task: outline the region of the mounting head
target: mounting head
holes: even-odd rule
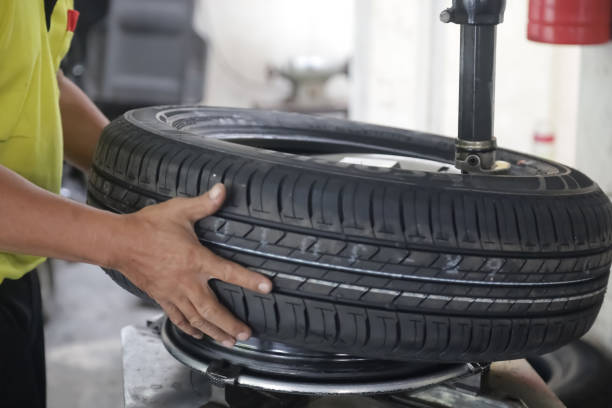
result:
[[[457,168],[466,173],[502,173],[507,172],[510,168],[510,163],[503,161],[495,160],[496,141],[494,137],[492,140],[484,141],[466,141],[459,139],[456,142],[455,164]]]
[[[476,25],[496,25],[503,22],[503,15],[505,10],[506,0],[453,0],[453,6],[441,12],[440,17],[441,21],[445,23],[450,23]]]
[[[456,167],[465,172],[484,173],[507,171],[507,166],[495,160],[496,143],[493,135],[494,109],[496,25],[503,22],[506,0],[453,0],[452,7],[442,11],[440,18],[442,22],[461,24],[459,107],[458,138],[455,157]]]

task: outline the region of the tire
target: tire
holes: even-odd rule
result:
[[[571,343],[551,353],[530,358],[529,362],[544,380],[552,391],[557,395],[567,408],[610,408],[612,404],[612,390],[610,386],[610,379],[612,375],[612,361],[599,350],[586,342],[578,340]]]
[[[350,165],[307,156],[314,153],[363,152],[411,156],[453,164],[454,139],[423,133],[326,118],[287,113],[200,107],[155,107],[128,112],[105,128],[97,148],[88,190],[88,202],[94,206],[120,213],[129,213],[176,196],[198,196],[220,181],[228,188],[228,199],[220,212],[195,224],[200,242],[221,255],[272,277],[275,287],[271,295],[261,295],[216,280],[210,283],[221,301],[260,337],[318,350],[347,353],[372,358],[437,361],[495,361],[547,353],[585,334],[595,320],[604,296],[612,257],[612,207],[606,195],[586,175],[565,166],[500,148],[498,158],[513,164],[507,175],[463,175]],[[132,293],[147,296],[114,270],[110,276]]]

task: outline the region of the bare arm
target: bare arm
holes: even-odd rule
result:
[[[65,158],[69,163],[85,172],[89,171],[97,142],[103,129],[110,122],[104,115],[82,91],[59,71],[57,75],[57,79],[60,92],[60,107],[63,129]]]
[[[272,289],[268,279],[215,255],[199,243],[193,228],[194,222],[217,211],[225,198],[225,187],[219,184],[202,196],[194,198],[178,198],[126,215],[119,215],[92,208],[63,198],[41,189],[4,167],[0,166],[0,250],[44,256],[96,264],[119,270],[160,304],[174,323],[187,333],[199,338],[203,332],[228,346],[233,344],[236,338],[245,339],[250,336],[250,329],[219,304],[208,284],[208,280],[214,278],[239,285],[252,290],[265,293]]]

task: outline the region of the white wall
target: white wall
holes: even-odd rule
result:
[[[604,45],[585,47],[581,50],[576,141],[576,166],[597,181],[602,189],[612,195],[612,168],[611,164],[612,156],[612,41]]]
[[[447,50],[431,48],[433,35],[440,35],[439,30],[433,30],[437,20],[436,6],[441,1],[395,0],[356,0],[354,73],[351,106],[351,116],[355,119],[389,125],[419,129],[429,128],[432,101],[429,96],[439,97],[439,93],[432,93],[432,79],[438,73],[430,69],[436,65],[431,62],[436,56],[444,57]],[[445,46],[447,41],[440,41],[436,45]],[[442,108],[438,112],[445,112],[449,110]]]
[[[271,63],[285,63],[289,58],[299,55],[316,55],[335,61],[344,60],[353,53],[353,0],[268,0],[262,1],[240,0],[200,0],[196,11],[195,22],[198,31],[210,38],[212,47],[210,51],[204,103],[212,105],[251,107],[258,102],[271,102],[281,99],[288,90],[287,84],[280,80],[268,83],[266,79],[266,66]],[[346,93],[346,84],[339,84],[335,93]]]
[[[212,105],[241,106],[247,107],[280,100],[289,89],[283,80],[267,81],[265,68],[271,63],[282,63],[295,55],[318,55],[337,61],[353,56],[351,84],[341,83],[332,85],[331,92],[341,97],[350,90],[351,117],[355,119],[428,131],[455,136],[457,127],[458,95],[459,26],[439,22],[438,13],[451,4],[451,0],[269,0],[258,2],[246,0],[199,0],[195,21],[199,31],[211,39],[204,103]],[[606,182],[607,167],[601,165],[612,147],[606,138],[609,133],[600,130],[601,126],[612,126],[604,120],[610,117],[610,93],[603,92],[609,84],[609,63],[600,66],[596,61],[611,55],[610,45],[589,47],[555,46],[531,42],[526,39],[527,10],[528,0],[515,0],[508,2],[504,23],[498,27],[495,134],[501,146],[526,151],[532,151],[532,134],[539,122],[548,122],[557,135],[556,160],[577,166],[592,176],[608,191],[612,192],[612,175]],[[588,147],[597,146],[595,162]]]
[[[352,117],[356,119],[456,136],[457,128],[459,59],[459,27],[454,24],[444,24],[439,21],[439,12],[451,5],[451,0],[356,0],[356,44],[354,88],[351,101]],[[568,105],[556,103],[561,95],[570,95],[574,88],[564,83],[564,75],[577,76],[577,47],[556,47],[531,42],[526,39],[527,0],[514,0],[507,5],[504,23],[498,26],[495,135],[502,146],[530,152],[533,132],[539,122],[550,122],[558,128],[557,157],[573,164],[572,127],[566,109]]]
[[[439,22],[438,13],[451,4],[451,0],[268,0],[260,2],[245,0],[199,0],[195,20],[198,30],[211,39],[204,104],[248,107],[280,100],[288,92],[288,84],[281,80],[267,81],[266,67],[271,63],[282,63],[297,55],[319,55],[335,61],[353,57],[351,84],[334,82],[330,90],[333,96],[341,98],[351,91],[351,116],[355,119],[428,131],[452,136],[456,136],[458,100],[459,26]],[[568,81],[567,77],[578,78],[580,67],[578,47],[555,47],[526,41],[527,0],[515,0],[508,4],[504,23],[500,25],[498,31],[495,133],[501,146],[530,152],[533,130],[540,121],[550,122],[557,134],[556,158],[569,164],[575,164],[575,136],[577,129],[578,86],[576,81]]]

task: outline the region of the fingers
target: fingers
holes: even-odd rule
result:
[[[184,300],[177,302],[177,306],[179,307],[191,326],[206,334],[215,340],[227,347],[233,347],[235,340],[232,336],[225,332],[203,317],[196,309],[191,301],[185,298]]]
[[[180,201],[180,206],[179,211],[186,216],[191,222],[195,222],[201,219],[213,214],[219,210],[225,200],[226,192],[225,186],[221,183],[217,183],[206,193],[198,197],[184,199]]]
[[[226,347],[232,347],[235,343],[235,339],[230,335],[202,317],[202,316],[188,299],[177,301],[177,305],[170,302],[160,302],[160,304],[173,324],[186,333],[197,339],[202,339],[204,333]]]
[[[210,276],[218,279],[259,293],[268,294],[272,289],[272,282],[266,277],[258,273],[249,270],[235,263],[222,258],[210,253],[211,260],[207,266],[206,271]]]
[[[169,302],[159,302],[160,305],[165,312],[169,319],[179,328],[184,332],[198,339],[203,339],[203,334],[190,325],[187,319],[181,311],[173,304]]]
[[[242,341],[247,340],[251,335],[251,331],[249,327],[230,313],[226,308],[219,303],[211,289],[207,286],[199,286],[192,295],[193,296],[192,303],[195,307],[198,313],[203,319],[212,324],[231,336],[235,339]]]

